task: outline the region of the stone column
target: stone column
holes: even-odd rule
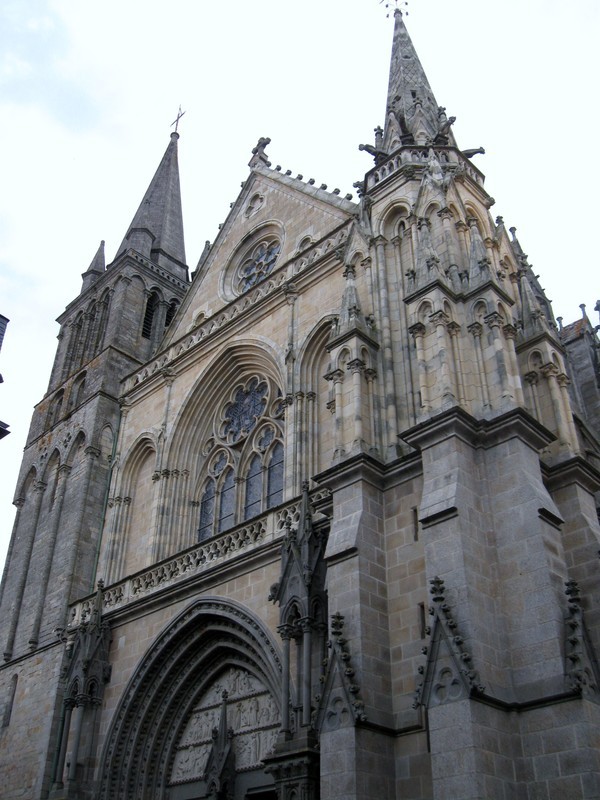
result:
[[[57,756],[52,779],[53,788],[58,789],[63,787],[63,778],[65,766],[66,752],[68,743],[72,711],[76,701],[72,698],[68,698],[64,700],[59,727],[59,734]]]
[[[409,328],[409,332],[413,337],[415,344],[418,369],[419,388],[421,403],[421,411],[426,414],[430,409],[430,404],[429,391],[427,383],[427,370],[424,352],[424,347],[423,342],[426,331],[425,326],[420,322],[413,325]]]
[[[289,714],[290,702],[290,641],[292,637],[292,630],[290,624],[279,625],[278,629],[283,645],[282,678],[281,710],[282,714],[281,732],[287,736],[290,732],[290,718]]]
[[[0,584],[0,606],[1,606],[5,590],[8,580],[9,566],[11,562],[14,548],[16,541],[16,532],[19,527],[21,512],[26,502],[26,498],[21,496],[16,498],[13,504],[16,506],[16,511],[11,538],[6,556],[5,564],[2,582]]]
[[[514,394],[515,400],[517,405],[524,406],[525,402],[523,390],[519,371],[518,360],[516,350],[516,344],[517,330],[514,325],[507,323],[502,328],[507,343],[507,350],[508,354]]]
[[[464,265],[469,263],[469,253],[468,230],[467,224],[463,221],[459,219],[455,224],[459,240],[461,252],[461,263]]]
[[[363,426],[362,403],[362,373],[366,364],[363,360],[356,358],[348,362],[347,369],[352,373],[353,397],[353,406],[354,434],[352,448],[354,450],[361,450],[363,446]]]
[[[141,330],[141,319],[139,322],[138,327],[134,332],[127,326],[120,324],[128,301],[129,287],[132,279],[122,274],[111,291],[113,292],[113,297],[110,308],[110,317],[107,326],[107,334],[110,330],[107,343],[123,347],[129,342],[132,336],[136,340]]]
[[[476,362],[477,374],[481,380],[475,382],[480,389],[480,400],[482,404],[482,410],[487,410],[490,406],[490,398],[487,378],[487,374],[483,357],[481,339],[483,328],[479,322],[474,322],[468,326],[467,330],[472,334]],[[472,402],[476,399],[472,397]]]
[[[151,537],[151,562],[159,561],[168,553],[173,551],[175,542],[175,533],[172,514],[175,501],[176,485],[166,479],[172,474],[164,460],[165,443],[169,430],[169,422],[172,388],[175,378],[172,370],[166,368],[160,371],[164,382],[164,392],[165,396],[163,416],[159,441],[159,451],[157,455],[157,469],[163,478],[160,482],[158,489],[158,497],[156,502],[157,514],[153,533]]]
[[[447,324],[446,329],[450,337],[453,372],[456,377],[455,381],[457,388],[457,398],[460,405],[465,405],[465,394],[463,368],[458,341],[460,332],[460,325],[454,321],[451,321]]]
[[[340,458],[345,453],[344,444],[344,432],[343,417],[344,413],[343,402],[343,392],[342,394],[344,374],[341,369],[336,369],[324,376],[326,379],[333,382],[334,394],[335,432],[334,461]]]
[[[564,373],[559,373],[556,378],[560,391],[566,424],[569,431],[569,435],[572,447],[571,448],[574,453],[578,453],[580,449],[577,432],[573,416],[568,390],[570,383],[568,376]]]
[[[376,304],[372,264],[372,258],[367,257],[361,261],[361,266],[363,266],[365,273],[368,290],[368,294],[369,306],[371,309],[375,309],[377,304]]]
[[[75,523],[73,530],[74,534],[70,549],[68,562],[65,570],[68,588],[63,599],[62,609],[59,617],[60,623],[66,625],[68,606],[72,598],[77,555],[79,550],[78,545],[88,504],[88,495],[92,472],[100,455],[100,450],[92,446],[87,446],[84,451],[85,463],[84,472],[79,481],[81,492],[79,496],[79,506]],[[89,580],[90,580],[89,591],[93,590],[95,577],[90,569]],[[100,520],[100,525],[98,536],[100,537],[104,520]]]
[[[314,449],[313,443],[316,433],[315,424],[315,403],[317,395],[314,391],[309,391],[306,396],[307,402],[307,448],[306,457],[303,474],[310,475],[314,475],[317,470],[317,466],[315,462]]]
[[[437,353],[436,354],[439,359],[439,377],[441,385],[441,402],[442,408],[446,408],[456,402],[456,398],[448,363],[448,352],[446,328],[450,321],[449,315],[442,311],[437,311],[430,316],[431,320],[434,325],[436,330],[437,346]]]
[[[20,535],[20,528],[29,521],[28,530],[24,533],[25,545],[23,557],[19,559],[19,571],[10,612],[7,621],[8,633],[4,650],[4,660],[9,661],[12,657],[16,632],[21,610],[31,556],[37,532],[42,501],[47,484],[42,481],[37,481],[34,487],[34,501],[31,521],[19,514],[15,522],[12,541]]]
[[[57,484],[51,518],[51,527],[47,545],[45,549],[45,559],[43,563],[41,579],[39,583],[39,590],[31,633],[29,639],[29,644],[32,650],[37,647],[47,591],[59,527],[61,520],[63,503],[66,490],[67,481],[71,468],[68,464],[63,464],[58,469]]]
[[[365,371],[365,378],[367,382],[368,420],[369,418],[369,435],[370,439],[369,446],[369,451],[374,452],[378,452],[377,441],[377,435],[375,413],[375,401],[374,382],[377,375],[376,370],[368,367]]]
[[[541,368],[541,372],[546,379],[549,388],[560,447],[572,453],[573,447],[570,438],[570,430],[566,420],[563,402],[560,387],[558,382],[559,370],[555,364],[548,363]]]
[[[305,415],[304,403],[305,395],[302,391],[295,392],[295,399],[296,413],[295,417],[296,423],[296,429],[294,439],[295,456],[294,461],[295,465],[294,474],[294,493],[297,494],[301,492],[300,477],[303,473],[302,468],[303,461],[305,457],[305,437],[304,435],[305,425],[304,421]]]
[[[378,278],[382,316],[381,320],[384,370],[384,385],[386,429],[386,450],[392,448],[395,452],[397,445],[397,425],[396,398],[391,328],[389,295],[388,288],[385,249],[386,241],[384,237],[380,236],[375,240],[376,248]]]
[[[506,408],[514,401],[509,384],[509,372],[505,357],[503,342],[500,333],[500,327],[503,321],[499,313],[493,312],[485,317],[485,321],[492,334],[495,359],[496,374],[498,378],[502,408]]]
[[[301,689],[302,711],[302,725],[306,726],[310,724],[311,718],[311,671],[312,649],[312,632],[311,621],[308,617],[303,619],[299,622],[302,632],[302,685]]]
[[[529,390],[531,401],[531,413],[541,422],[543,422],[539,404],[538,389],[537,389],[539,377],[538,372],[534,370],[529,372],[524,375],[525,380],[529,386]]]
[[[77,777],[77,762],[81,740],[81,736],[85,709],[89,699],[86,695],[79,695],[76,699],[75,721],[73,735],[73,744],[70,756],[70,763],[67,777],[69,782],[75,781]]]

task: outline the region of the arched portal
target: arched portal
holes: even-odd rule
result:
[[[204,775],[211,753],[211,741],[217,741],[213,733],[226,712],[236,774],[235,798],[243,798],[251,786],[268,788],[273,780],[262,771],[260,762],[272,749],[280,726],[281,666],[278,650],[268,630],[240,605],[220,598],[205,598],[195,602],[176,618],[150,649],[132,677],[115,715],[103,754],[100,797],[104,800],[133,800],[207,796]]]

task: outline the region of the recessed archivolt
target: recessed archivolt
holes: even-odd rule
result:
[[[534,350],[529,354],[528,359],[528,363],[530,371],[536,371],[540,369],[544,362],[541,354],[539,350]]]
[[[61,465],[61,454],[59,449],[55,448],[47,460],[41,476],[42,480],[47,483],[55,470]]]
[[[156,456],[156,446],[152,436],[145,432],[139,436],[123,459],[121,486],[120,490],[122,494],[129,495],[133,492],[139,471],[144,462],[151,456]]]
[[[18,488],[15,496],[15,500],[26,499],[31,495],[37,481],[37,471],[35,466],[31,466],[28,471],[24,479]]]
[[[430,321],[430,317],[433,312],[433,306],[430,300],[426,300],[421,303],[418,307],[416,316],[418,321],[424,325],[428,325]]]
[[[100,799],[105,800],[128,800],[133,797],[151,797],[158,800],[164,796],[176,746],[194,704],[228,668],[243,669],[266,686],[280,714],[280,698],[281,664],[278,649],[271,634],[262,622],[237,603],[217,597],[199,599],[182,612],[157,639],[142,660],[129,682],[114,716],[102,757]]]
[[[86,441],[86,437],[83,431],[80,430],[74,438],[67,453],[64,463],[71,466],[81,457],[82,449],[85,445]]]
[[[328,314],[315,326],[299,348],[298,360],[299,364],[300,384],[303,391],[313,391],[318,393],[326,389],[326,383],[324,379],[324,373],[323,362],[327,355],[327,345],[330,339],[331,329],[336,317],[332,314]]]
[[[353,250],[347,261],[356,268],[361,264],[365,257],[362,250]]]
[[[473,320],[483,323],[484,319],[489,312],[488,308],[488,304],[486,300],[482,298],[479,298],[472,303],[471,308],[471,316]]]
[[[472,218],[476,220],[478,230],[480,234],[483,239],[490,236],[490,233],[488,229],[488,221],[483,219],[479,211],[475,209],[471,204],[467,204],[465,208],[467,219]]]
[[[198,457],[204,450],[205,443],[214,433],[215,418],[220,406],[228,400],[233,387],[247,380],[253,376],[269,381],[274,391],[283,387],[283,379],[273,352],[268,352],[264,346],[260,347],[247,343],[231,347],[217,355],[211,364],[195,384],[174,423],[172,441],[169,451],[169,463],[179,469],[193,469]]]
[[[338,355],[337,362],[337,368],[345,372],[347,366],[352,357],[352,354],[348,348],[344,348]]]
[[[440,209],[440,204],[437,202],[431,202],[427,207],[425,211],[423,216],[430,218],[434,218],[437,214]]]
[[[410,215],[410,205],[407,199],[406,201],[397,201],[387,207],[383,212],[378,222],[376,235],[382,235],[389,240],[400,234],[400,223],[406,220]]]

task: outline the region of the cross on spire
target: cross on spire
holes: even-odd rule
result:
[[[178,126],[179,122],[182,117],[186,112],[182,110],[181,105],[179,105],[179,107],[176,119],[172,124],[171,122],[171,128],[174,124],[175,128],[175,131],[177,134],[178,130]]]
[[[396,13],[400,11],[399,5],[408,7],[408,0],[393,0],[395,11]],[[387,12],[386,17],[390,17],[390,9],[392,6],[392,2],[387,2],[384,0],[380,0],[380,5],[383,4]],[[408,11],[405,11],[406,15],[408,16]]]

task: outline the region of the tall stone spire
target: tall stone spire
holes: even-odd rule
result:
[[[177,150],[178,133],[173,132],[168,146],[156,172],[117,252],[117,257],[129,249],[133,249],[182,280],[187,280],[187,270],[185,252],[179,174]]]
[[[389,154],[404,144],[426,145],[431,144],[455,144],[450,128],[454,118],[446,118],[445,109],[438,106],[424,71],[404,23],[401,11],[396,8],[393,42],[389,78],[385,128],[383,136],[383,150]]]

